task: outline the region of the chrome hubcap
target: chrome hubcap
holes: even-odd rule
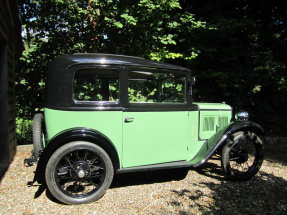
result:
[[[81,169],[78,173],[78,177],[80,178],[84,178],[85,176],[85,172],[82,170]]]

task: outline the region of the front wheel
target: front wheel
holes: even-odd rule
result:
[[[50,158],[47,164],[45,173],[46,181],[49,190],[56,199],[66,204],[82,204],[91,202],[100,199],[109,187],[112,181],[114,173],[112,162],[107,153],[99,146],[89,142],[78,141],[68,143],[56,150]]]
[[[247,180],[254,176],[259,170],[262,164],[263,160],[263,142],[261,138],[254,133],[247,131],[241,131],[233,134],[224,146],[222,150],[221,164],[227,178],[231,180]]]

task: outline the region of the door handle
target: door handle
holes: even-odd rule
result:
[[[134,118],[132,117],[130,117],[126,116],[124,122],[128,122],[126,123],[130,122],[133,122]]]

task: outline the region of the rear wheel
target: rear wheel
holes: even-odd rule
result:
[[[113,178],[114,172],[112,163],[108,155],[101,147],[89,142],[80,141],[76,141],[64,145],[54,152],[47,164],[45,174],[47,186],[54,197],[65,204],[79,204],[88,203],[97,200],[102,197],[111,184]]]
[[[255,175],[259,170],[262,164],[263,160],[263,143],[261,138],[254,133],[247,131],[241,131],[233,134],[232,136],[224,146],[222,150],[221,164],[227,178],[231,180],[245,180],[249,179]]]

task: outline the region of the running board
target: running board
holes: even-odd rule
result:
[[[185,161],[175,161],[177,162],[172,162],[156,164],[140,166],[133,167],[129,167],[120,169],[117,170],[117,173],[137,172],[142,171],[149,171],[165,169],[185,168],[191,168],[195,166]]]

